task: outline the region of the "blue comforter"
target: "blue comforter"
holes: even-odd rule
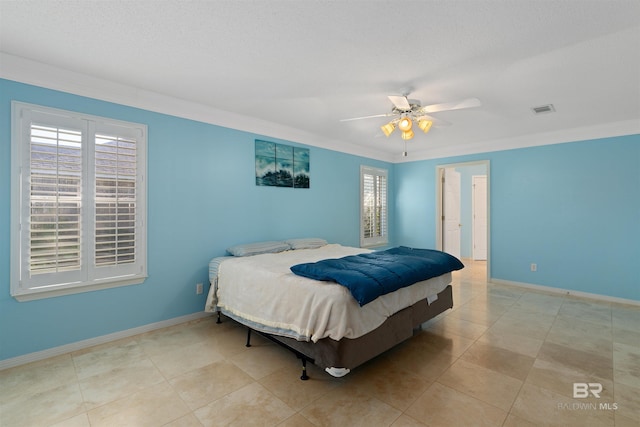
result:
[[[455,257],[441,251],[425,249],[417,249],[406,247],[398,247],[386,250],[336,259],[328,259],[313,263],[298,264],[291,267],[292,272],[301,276],[322,281],[334,281],[348,288],[355,299],[362,306],[374,300],[380,296],[421,281],[429,279],[446,273],[464,268],[463,264]]]

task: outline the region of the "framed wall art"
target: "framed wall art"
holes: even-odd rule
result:
[[[260,140],[255,140],[255,169],[256,185],[261,186],[271,186],[301,188],[310,188],[310,164],[309,149],[297,147]]]

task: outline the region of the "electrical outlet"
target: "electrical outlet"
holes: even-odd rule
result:
[[[536,272],[537,270],[537,264],[533,263],[530,266],[530,268],[532,272]]]
[[[199,295],[203,293],[203,284],[201,283],[197,283],[196,286],[196,294]]]

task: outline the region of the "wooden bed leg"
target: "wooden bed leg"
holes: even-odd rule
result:
[[[247,328],[247,338],[246,347],[251,347],[250,341],[251,335],[251,329],[249,328]]]
[[[305,381],[309,379],[309,376],[307,375],[306,366],[306,358],[304,357],[300,357],[302,362],[302,374],[300,378],[301,380]]]
[[[219,311],[217,311],[217,318],[216,322],[217,324],[221,324],[222,323],[221,320],[221,312]]]

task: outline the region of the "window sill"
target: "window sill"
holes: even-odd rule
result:
[[[388,241],[378,241],[376,242],[361,242],[360,248],[364,248],[368,248],[367,249],[379,247],[384,247],[389,245]]]
[[[144,275],[124,278],[120,280],[106,282],[93,284],[79,284],[48,288],[26,289],[19,289],[12,292],[12,297],[19,302],[25,302],[42,299],[51,298],[62,296],[101,290],[125,286],[141,284],[145,281],[148,276]]]

